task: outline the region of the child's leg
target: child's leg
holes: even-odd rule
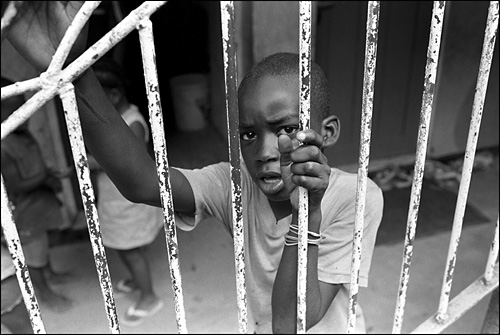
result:
[[[140,297],[136,306],[136,309],[148,309],[158,301],[158,298],[155,294],[152,285],[152,280],[148,261],[143,249],[140,247],[127,250],[118,250],[119,255],[130,271],[134,281],[140,292]]]
[[[48,236],[46,232],[32,237],[27,243],[22,244],[25,257],[28,267],[31,279],[38,299],[47,304],[49,308],[53,309],[59,312],[64,312],[72,305],[70,300],[64,296],[57,294],[51,289],[46,280],[44,274],[45,270],[44,268],[48,266],[49,246]]]

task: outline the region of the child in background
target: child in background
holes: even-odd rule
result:
[[[163,217],[161,208],[131,202],[121,195],[106,173],[99,169],[99,165],[89,154],[89,161],[91,168],[97,175],[98,200],[97,205],[103,243],[106,247],[115,249],[131,275],[130,279],[122,279],[116,284],[115,291],[122,293],[128,293],[139,292],[139,297],[136,303],[129,308],[121,321],[128,325],[138,325],[147,317],[159,311],[163,305],[163,301],[155,294],[152,283],[150,265],[145,253],[145,247],[154,240],[163,226]],[[110,101],[133,132],[146,148],[149,138],[149,132],[147,124],[137,107],[128,101],[126,91],[127,80],[121,68],[116,63],[109,59],[103,59],[94,65],[94,71]]]
[[[295,54],[282,53],[269,56],[250,70],[238,88],[239,126],[242,158],[242,194],[245,252],[246,278],[249,312],[249,331],[260,333],[295,333],[297,324],[297,263],[298,185],[309,191],[309,217],[308,228],[306,325],[310,333],[343,333],[347,328],[348,297],[355,213],[357,176],[329,166],[323,151],[337,142],[340,134],[340,120],[331,114],[327,79],[319,67],[313,62],[311,76],[311,117],[310,128],[299,132],[299,57]],[[155,163],[106,98],[92,70],[87,70],[76,82],[80,115],[88,148],[121,192],[132,201],[161,206]],[[228,232],[232,235],[230,164],[223,162],[195,170],[171,168],[169,172],[178,228],[191,230],[208,215],[220,220]],[[35,22],[30,15],[32,8],[27,9],[13,26],[8,39],[39,71],[45,71],[55,50],[48,46],[57,46],[65,25],[60,26],[59,36],[43,30],[50,23],[62,23],[71,18],[78,6],[75,2],[53,4],[43,9],[66,9],[43,12],[54,15],[51,21],[39,16]],[[377,232],[383,212],[383,199],[381,190],[369,179],[367,188],[359,284],[366,287]],[[356,332],[366,332],[361,306],[357,305]],[[79,52],[84,45],[84,38],[76,43],[75,51]]]
[[[54,291],[48,283],[46,276],[50,274],[51,280],[64,282],[65,275],[59,276],[50,268],[48,231],[60,227],[63,223],[63,218],[60,211],[61,204],[55,193],[61,189],[60,179],[64,176],[49,170],[44,161],[38,144],[28,129],[26,121],[1,141],[1,169],[9,199],[13,206],[13,213],[31,278],[38,299],[50,308],[59,312],[64,312],[71,307],[71,301],[66,297]],[[1,118],[2,122],[24,103],[24,98],[20,95],[1,100]],[[2,78],[2,87],[12,84],[10,80]]]

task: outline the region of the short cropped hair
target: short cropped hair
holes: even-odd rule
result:
[[[241,99],[250,85],[255,83],[266,76],[287,76],[299,78],[299,55],[292,53],[277,53],[267,57],[257,64],[253,66],[251,70],[246,74],[241,83],[238,90],[238,99]],[[311,115],[315,114],[318,120],[322,120],[331,114],[330,95],[328,81],[325,74],[318,64],[311,62]]]

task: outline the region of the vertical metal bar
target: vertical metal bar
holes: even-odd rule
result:
[[[497,217],[496,227],[495,232],[494,238],[492,242],[485,269],[484,280],[486,284],[488,284],[492,281],[495,265],[497,263],[497,259],[499,254],[499,218]]]
[[[181,275],[179,265],[179,256],[173,203],[168,163],[166,139],[164,133],[163,118],[157,73],[153,31],[151,22],[148,18],[142,20],[137,27],[139,34],[145,78],[145,84],[147,93],[150,121],[152,128],[152,135],[158,175],[163,213],[165,219],[164,223],[169,261],[176,316],[179,333],[187,333]]]
[[[300,131],[310,127],[310,100],[311,90],[310,90],[311,76],[311,1],[299,1],[299,31],[300,37],[299,41],[300,69],[300,101],[299,124]],[[306,332],[306,298],[307,276],[307,254],[308,244],[307,240],[308,230],[308,216],[309,212],[308,195],[308,190],[303,187],[299,187],[298,240],[298,262],[297,285],[297,333],[302,334]]]
[[[403,260],[401,269],[400,284],[392,332],[400,334],[402,325],[404,312],[404,308],[411,264],[416,227],[420,202],[420,197],[424,171],[430,120],[432,109],[435,89],[437,68],[438,63],[445,6],[445,1],[435,1],[433,7],[426,66],[425,72],[424,89],[417,142],[416,159],[407,220]]]
[[[455,212],[445,271],[443,281],[437,317],[438,322],[446,319],[449,299],[453,278],[454,267],[456,260],[456,253],[460,238],[470,182],[482,116],[488,81],[490,71],[492,62],[498,24],[498,19],[499,1],[491,1],[489,7],[480,65],[476,87],[473,104],[473,108],[468,137],[457,202]]]
[[[10,207],[7,192],[5,187],[3,175],[1,175],[1,225],[4,236],[15,267],[16,275],[26,308],[28,312],[33,330],[34,334],[45,334],[46,332],[43,321],[41,317],[41,313],[26,263],[20,240],[16,226],[14,222],[12,211]]]
[[[116,308],[112,292],[112,285],[104,247],[102,241],[94,193],[90,177],[90,172],[87,157],[83,140],[81,125],[78,113],[76,97],[73,84],[66,84],[59,93],[63,106],[76,172],[80,188],[90,239],[99,280],[103,296],[110,329],[111,333],[120,333]]]
[[[221,1],[221,21],[223,52],[227,118],[229,154],[231,176],[232,204],[233,239],[236,274],[237,298],[239,325],[239,333],[247,333],[247,305],[246,301],[244,239],[242,212],[241,185],[240,149],[239,134],[239,120],[237,102],[237,71],[236,48],[234,29],[234,1]]]
[[[355,331],[357,299],[359,284],[359,270],[361,262],[362,243],[366,193],[370,147],[371,127],[374,95],[378,34],[378,28],[380,8],[380,1],[369,1],[367,14],[365,52],[364,75],[364,81],[362,107],[359,164],[357,176],[357,187],[355,211],[355,227],[354,227],[350,285],[347,333],[352,333]]]

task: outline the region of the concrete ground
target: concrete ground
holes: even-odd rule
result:
[[[177,231],[182,279],[182,288],[188,333],[239,333],[238,323],[232,240],[214,221],[207,221],[191,232]],[[55,268],[61,271],[71,271],[75,278],[68,283],[57,286],[57,290],[71,298],[74,303],[73,308],[62,314],[55,313],[41,305],[41,312],[47,333],[110,333],[90,243],[83,241],[77,243],[61,245],[52,249],[52,257]],[[498,183],[498,157],[493,169],[474,172],[469,193],[469,202],[482,210],[491,222],[465,227],[461,236],[451,296],[455,295],[483,274],[498,215],[499,192]],[[427,237],[417,237],[414,245],[411,271],[402,332],[408,334],[437,310],[451,232],[443,232]],[[364,308],[369,333],[391,333],[398,289],[403,251],[403,242],[392,245],[376,246],[371,269],[369,288],[360,288],[359,303]],[[151,261],[155,291],[166,301],[163,309],[139,326],[131,327],[120,324],[121,333],[178,333],[164,235],[163,230],[147,250]],[[446,333],[479,333],[489,301],[489,295],[444,332]],[[107,259],[113,282],[125,277],[127,274],[115,251],[107,250]],[[132,303],[135,296],[114,296],[119,318]],[[174,161],[182,156],[173,150],[170,158]],[[166,144],[175,148],[177,143],[173,140]],[[211,153],[199,153],[197,157],[202,157]]]

